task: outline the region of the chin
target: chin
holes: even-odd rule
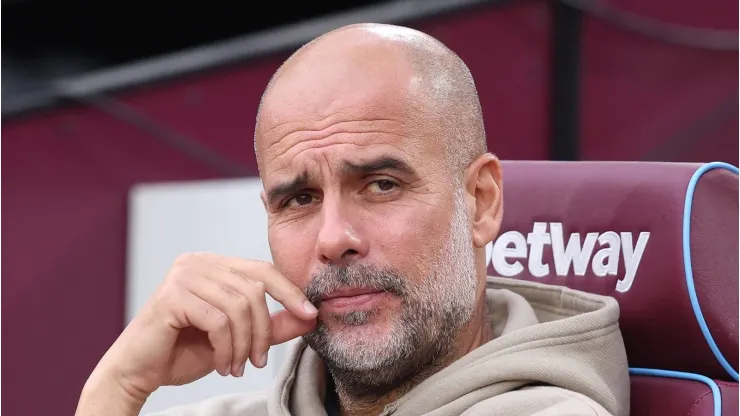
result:
[[[358,311],[347,314],[329,316],[322,320],[326,335],[334,342],[350,345],[356,344],[361,346],[381,341],[391,336],[393,331],[393,323],[388,321],[386,317],[381,315],[375,311]]]
[[[322,319],[316,329],[304,337],[306,341],[329,366],[348,371],[370,371],[395,366],[412,352],[410,343],[400,326],[378,313],[361,312],[354,312],[337,316],[333,316]]]

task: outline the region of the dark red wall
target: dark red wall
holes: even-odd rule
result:
[[[72,414],[83,382],[98,360],[123,327],[127,193],[134,183],[220,177],[220,173],[199,161],[181,154],[139,129],[93,108],[71,107],[42,112],[2,123],[2,248],[3,402],[1,410],[20,415]],[[624,31],[588,15],[584,19],[581,71],[581,152],[584,159],[662,160],[738,162],[737,51],[721,52],[674,46]],[[491,150],[504,159],[548,159],[549,151],[550,10],[545,2],[528,1],[505,6],[483,8],[412,24],[445,42],[467,62],[476,78],[484,111]],[[287,54],[120,94],[119,98],[149,116],[240,162],[249,174],[256,174],[252,145],[253,123],[259,97],[271,74]],[[737,3],[732,0],[714,0],[728,12],[696,12],[697,3],[656,0],[649,2],[631,0],[620,5],[676,21],[737,30]]]

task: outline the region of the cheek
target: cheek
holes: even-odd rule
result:
[[[272,227],[268,230],[269,242],[273,263],[280,272],[294,284],[303,290],[310,280],[311,266],[316,257],[314,241],[310,236],[308,230],[304,227],[299,227],[281,226],[279,227]]]
[[[423,206],[412,209],[390,212],[370,223],[367,232],[369,232],[371,247],[374,246],[382,262],[400,271],[410,277],[422,277],[428,275],[431,263],[437,259],[439,251],[444,245],[449,223],[449,219],[440,208]]]

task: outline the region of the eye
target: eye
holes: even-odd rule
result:
[[[372,192],[381,193],[385,193],[390,191],[397,187],[396,183],[390,180],[384,179],[380,179],[382,180],[377,180],[372,182],[368,184],[368,189]]]
[[[314,199],[313,195],[307,194],[299,194],[287,200],[284,204],[284,207],[295,208],[308,205],[312,203]]]

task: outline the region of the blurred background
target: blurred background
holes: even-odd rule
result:
[[[254,118],[261,93],[271,75],[291,52],[314,37],[342,25],[359,22],[398,23],[425,31],[448,45],[466,61],[478,84],[491,151],[508,160],[607,160],[738,163],[738,0],[421,0],[317,2],[107,2],[18,0],[2,2],[2,249],[3,410],[9,415],[73,415],[80,390],[90,372],[179,252],[196,248],[270,259],[264,240],[246,236],[263,233],[263,215],[255,202],[259,187],[252,143]],[[194,390],[160,391],[150,410],[220,392],[244,390],[246,381],[205,381]],[[266,386],[275,373],[269,368],[247,388]]]

